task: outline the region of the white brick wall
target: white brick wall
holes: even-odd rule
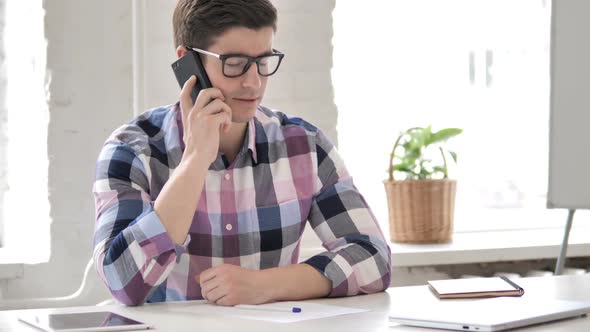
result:
[[[303,0],[274,0],[279,13],[278,22],[278,30],[274,46],[286,54],[280,70],[270,81],[264,103],[269,106],[290,114],[300,116],[318,126],[336,143],[337,139],[336,127],[337,115],[331,79],[332,57],[332,14],[335,4],[334,0],[311,1]]]
[[[72,293],[79,286],[84,268],[92,254],[92,239],[94,224],[94,204],[91,192],[96,159],[103,142],[114,129],[132,118],[131,5],[129,1],[111,0],[95,1],[62,0],[60,1],[44,1],[45,15],[45,35],[47,39],[47,67],[51,75],[49,111],[50,119],[47,138],[49,165],[49,198],[51,206],[51,255],[47,264],[25,265],[23,278],[4,281],[2,295],[6,298],[21,298],[62,296]],[[102,298],[106,298],[106,289],[102,288]]]

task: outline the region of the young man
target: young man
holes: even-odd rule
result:
[[[213,88],[203,89],[193,105],[190,93],[197,80],[194,76],[183,86],[178,104],[150,110],[115,131],[106,142],[99,156],[94,191],[96,206],[94,257],[98,272],[116,299],[128,305],[162,301],[204,299],[220,305],[255,304],[283,300],[298,300],[327,296],[341,296],[382,291],[389,286],[391,269],[389,248],[373,215],[352,181],[334,147],[319,129],[304,121],[260,106],[269,76],[277,71],[282,55],[272,47],[276,24],[276,10],[268,0],[180,0],[175,10],[173,22],[177,56],[181,57],[191,48],[198,49]],[[298,264],[299,240],[308,219],[327,251]]]

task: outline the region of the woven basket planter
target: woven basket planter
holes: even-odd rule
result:
[[[442,243],[452,241],[454,208],[455,204],[456,180],[442,179],[440,180],[420,180],[384,181],[388,203],[390,230],[390,234],[392,242],[411,243]]]

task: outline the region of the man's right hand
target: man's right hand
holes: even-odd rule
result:
[[[227,133],[232,125],[232,109],[224,102],[225,98],[220,90],[216,88],[212,88],[202,89],[193,105],[191,97],[191,92],[196,83],[197,79],[194,75],[185,82],[180,94],[180,105],[182,114],[183,132],[183,138],[185,145],[185,150],[183,155],[183,159],[197,160],[204,163],[203,166],[208,168],[210,164],[214,162],[217,156],[219,148],[221,131]]]

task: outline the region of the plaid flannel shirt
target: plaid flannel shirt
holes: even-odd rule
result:
[[[148,111],[115,131],[106,141],[99,156],[93,188],[96,210],[93,256],[98,273],[117,300],[130,305],[153,302],[201,299],[201,290],[193,278],[205,269],[225,263],[238,265],[250,269],[262,269],[298,263],[301,236],[307,221],[321,240],[326,251],[303,262],[315,268],[332,282],[331,297],[383,291],[390,283],[391,265],[389,248],[375,218],[353,182],[335,148],[319,129],[301,119],[259,107],[254,118],[250,120],[242,148],[231,165],[221,153],[209,168],[204,187],[185,244],[179,246],[173,242],[153,208],[153,203],[181,159],[184,147],[179,103]]]

